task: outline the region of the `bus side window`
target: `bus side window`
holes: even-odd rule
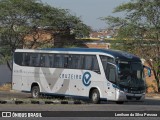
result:
[[[29,66],[30,60],[30,53],[23,53],[23,60],[22,65],[25,66]]]
[[[81,69],[82,68],[82,64],[83,60],[82,59],[82,55],[71,55],[69,61],[69,68],[74,69]]]
[[[89,55],[88,57],[86,54],[84,62],[84,69],[91,70],[95,72],[100,73],[99,65],[98,64],[97,57],[95,56]]]
[[[104,70],[105,72],[107,68],[107,62],[114,63],[115,63],[114,60],[114,58],[107,56],[100,55],[102,56],[100,56]]]
[[[108,63],[107,65],[106,76],[109,81],[113,83],[117,82],[116,81],[116,69],[114,65],[113,67],[113,65]]]
[[[55,68],[63,68],[64,66],[64,56],[59,54],[55,54],[54,65]]]
[[[64,55],[64,61],[63,65],[64,63],[63,67],[65,68],[69,68],[70,66],[70,64],[69,64],[71,60],[72,59],[68,56],[70,55]]]
[[[86,54],[84,61],[84,69],[89,70],[91,70],[92,66],[92,56],[87,56]]]
[[[45,59],[46,55],[45,54],[41,54],[40,59],[40,67],[45,67]]]
[[[100,73],[100,71],[98,61],[96,56],[93,56],[92,63],[93,64],[92,68],[93,66],[92,70],[98,73]]]
[[[29,66],[36,66],[34,67],[39,66],[39,64],[38,53],[34,53],[30,54],[30,61]]]
[[[116,74],[115,76],[116,72],[116,69],[112,68],[111,68],[109,72],[109,81],[110,81],[114,83],[116,82]]]
[[[107,63],[107,57],[105,56],[100,56],[101,60],[104,70],[105,71],[106,71]]]
[[[39,64],[40,62],[39,66],[42,67],[53,67],[53,60],[54,62],[53,58],[54,58],[53,54],[40,54],[40,60]]]
[[[19,52],[16,52],[14,55],[14,62],[19,65],[22,65],[23,61],[23,53]]]
[[[49,54],[48,57],[49,67],[52,67],[53,69],[54,65],[54,54]]]

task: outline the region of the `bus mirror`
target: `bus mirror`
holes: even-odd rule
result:
[[[148,77],[151,77],[151,68],[147,67],[148,66],[143,66],[146,70],[147,68],[148,73]]]

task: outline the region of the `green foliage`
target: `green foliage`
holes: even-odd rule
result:
[[[37,0],[0,0],[0,48],[0,53],[4,53],[3,57],[6,58],[3,60],[7,60],[8,57],[5,56],[12,56],[13,53],[16,48],[22,48],[27,46],[27,48],[38,47],[38,48],[43,47],[53,47],[53,45],[49,45],[52,43],[45,42],[43,43],[38,41],[36,36],[38,33],[38,29],[41,28],[46,28],[53,31],[53,33],[57,32],[61,33],[62,32],[66,33],[67,32],[72,32],[76,36],[87,36],[89,33],[90,27],[89,27],[82,22],[79,17],[70,14],[68,10],[56,8],[49,5],[43,4],[41,1]],[[32,35],[34,40],[32,41],[25,41],[25,37],[28,35]]]
[[[80,47],[78,45],[65,45],[64,48],[73,48]]]
[[[11,60],[11,56],[5,55],[5,57],[2,57],[1,55],[0,60],[0,64],[6,64],[6,61]]]
[[[39,47],[42,48],[54,48],[54,45],[50,43],[46,43],[48,44],[43,44]]]
[[[126,3],[123,4],[116,7],[113,12],[125,12],[125,16],[123,18],[119,17],[115,17],[109,16],[102,19],[103,20],[107,21],[107,22],[110,26],[118,29],[118,33],[116,37],[118,39],[126,40],[125,42],[118,44],[112,44],[112,47],[128,51],[137,55],[140,57],[145,59],[151,68],[157,82],[157,86],[160,91],[159,81],[160,83],[160,77],[159,79],[160,73],[160,45],[160,1],[158,0],[131,0],[130,2]]]

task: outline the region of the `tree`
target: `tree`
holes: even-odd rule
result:
[[[131,0],[131,1],[118,6],[114,9],[114,13],[117,12],[124,12],[126,13],[124,17],[123,18],[110,16],[103,18],[103,20],[107,21],[107,23],[111,26],[119,29],[118,32],[117,38],[120,39],[125,39],[125,43],[122,44],[118,47],[124,50],[128,50],[128,51],[136,54],[142,58],[144,58],[148,64],[151,68],[155,77],[157,84],[158,92],[160,92],[160,1],[158,0]]]
[[[39,28],[44,28],[48,27],[50,30],[55,31],[52,33],[59,32],[68,30],[74,30],[74,32],[75,36],[79,36],[79,33],[86,35],[88,34],[89,27],[87,25],[83,24],[79,17],[71,15],[68,10],[56,8],[42,3],[38,0],[0,0],[0,54],[2,59],[7,61],[11,60],[11,57],[15,49],[24,47],[31,48],[36,45],[36,47],[48,46],[50,47],[49,43],[42,43],[38,42],[39,36],[37,36]],[[28,35],[32,35],[33,37],[33,41],[30,41],[26,42],[24,38]]]

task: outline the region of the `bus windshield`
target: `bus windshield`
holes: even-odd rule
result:
[[[132,62],[128,62],[120,61],[119,64],[118,79],[119,77],[119,85],[125,86],[128,87],[143,87],[144,85],[144,80],[143,65],[140,63]]]

